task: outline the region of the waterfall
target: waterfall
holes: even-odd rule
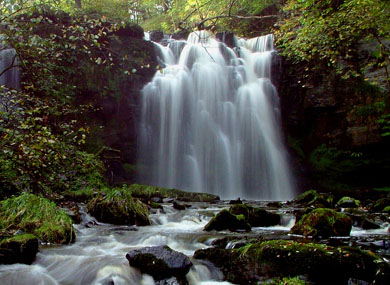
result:
[[[0,86],[5,86],[9,88],[11,88],[18,89],[20,84],[20,73],[19,68],[15,67],[13,67],[0,76]],[[12,66],[17,66],[18,62],[15,51],[14,49],[6,48],[6,49],[0,50],[0,73]],[[0,44],[0,49],[1,49],[1,45]]]
[[[280,132],[279,111],[279,100],[277,92],[270,80],[273,45],[273,36],[269,35],[249,40],[239,40],[235,51],[217,41],[211,33],[205,31],[190,33],[187,42],[171,42],[168,47],[157,45],[159,61],[164,61],[163,70],[157,72],[152,81],[144,87],[142,96],[138,160],[139,170],[139,182],[149,184],[198,192],[207,192],[217,194],[223,199],[232,199],[236,198],[262,200],[284,200],[294,197],[294,188]]]

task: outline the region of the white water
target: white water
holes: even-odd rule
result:
[[[2,75],[0,77],[0,86],[4,85],[5,86],[9,88],[11,88],[18,89],[20,84],[20,73],[18,68],[17,67],[13,67]],[[0,73],[1,73],[13,65],[13,66],[17,66],[18,62],[17,58],[15,58],[15,50],[13,49],[4,49],[0,51]],[[1,49],[1,45],[0,48]]]
[[[81,225],[75,225],[77,239],[74,244],[66,246],[45,246],[41,247],[36,259],[32,265],[15,264],[11,265],[0,265],[0,284],[14,285],[35,284],[49,285],[56,284],[70,284],[75,285],[80,284],[108,284],[112,280],[116,284],[155,284],[153,278],[146,274],[141,274],[136,268],[130,267],[125,255],[130,250],[147,246],[167,245],[173,249],[191,257],[196,250],[209,247],[213,240],[229,235],[246,236],[251,235],[255,237],[261,236],[286,235],[294,220],[292,215],[286,215],[281,225],[267,228],[253,228],[251,233],[209,232],[204,232],[203,228],[210,218],[227,205],[220,204],[205,208],[206,204],[198,203],[193,203],[191,208],[181,211],[174,210],[172,205],[164,205],[164,212],[158,211],[151,215],[152,226],[136,227],[120,226],[98,223],[91,217],[85,214]],[[209,263],[204,263],[198,260],[192,259],[193,265],[186,277],[190,285],[211,284],[231,284],[223,281],[223,275],[219,270]]]
[[[139,148],[139,179],[142,183],[201,192],[215,193],[224,199],[242,198],[260,200],[288,200],[294,196],[294,188],[280,132],[278,95],[270,80],[270,70],[273,48],[273,37],[270,35],[245,41],[240,39],[239,56],[231,49],[216,41],[209,32],[191,33],[186,44],[184,41],[170,43],[168,48],[156,44],[160,66],[165,68],[157,73],[152,81],[143,90]]]

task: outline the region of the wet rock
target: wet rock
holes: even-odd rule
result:
[[[275,202],[271,202],[267,203],[267,207],[272,208],[276,208],[278,209],[282,207],[282,203],[281,202],[277,202],[277,201]]]
[[[184,277],[189,271],[192,264],[189,258],[185,255],[179,252],[173,250],[167,246],[156,246],[154,247],[147,247],[139,249],[133,250],[126,254],[126,257],[129,261],[130,266],[136,267],[143,273],[149,274],[156,280],[161,280],[169,278],[173,276],[179,279],[183,279]],[[171,284],[169,283],[162,283],[165,284]]]
[[[159,42],[163,40],[164,38],[164,33],[162,31],[154,30],[156,31],[151,31],[150,34],[150,40],[152,41]]]
[[[382,198],[378,200],[374,203],[374,204],[371,209],[371,211],[376,212],[382,212],[386,207],[390,206],[390,198]]]
[[[190,206],[183,203],[181,203],[175,200],[174,202],[173,200],[173,208],[177,210],[184,210],[188,207]]]
[[[311,236],[314,238],[324,238],[332,236],[349,236],[352,226],[352,220],[346,215],[335,211],[331,209],[322,208],[312,210],[310,213],[304,215],[294,226],[290,231],[291,234],[295,234],[307,236]]]
[[[19,263],[30,264],[33,262],[38,251],[38,239],[34,235],[30,234],[20,234],[22,235],[17,235],[13,237],[5,239],[0,242],[0,264],[8,264]]]
[[[336,206],[340,208],[358,208],[360,205],[361,204],[360,201],[350,197],[342,197],[336,204]]]
[[[365,230],[375,229],[379,229],[380,227],[380,225],[366,218],[364,218],[361,223],[361,228]]]
[[[280,215],[267,211],[263,209],[257,208],[252,207],[245,204],[239,204],[232,206],[229,210],[232,214],[237,215],[244,215],[244,216],[249,224],[253,227],[266,227],[275,225],[280,224]]]
[[[242,202],[240,198],[239,197],[235,200],[230,200],[229,203],[230,205],[241,204],[242,204]]]
[[[321,244],[311,243],[302,243],[286,240],[274,240],[250,244],[234,250],[210,248],[195,251],[194,258],[199,259],[208,260],[221,269],[228,281],[239,284],[253,284],[260,281],[275,277],[306,275],[313,281],[320,281],[320,284],[346,284],[349,278],[354,278],[371,282],[376,278],[377,266],[377,257],[355,248],[347,247],[334,247]]]
[[[237,215],[233,214],[226,209],[220,211],[217,215],[210,220],[208,224],[205,225],[204,230],[207,231],[215,230],[220,231],[224,230],[237,231],[250,231],[251,228],[249,224],[248,224],[244,215]]]
[[[324,208],[329,208],[333,207],[333,204],[334,196],[326,193],[319,193],[318,194],[316,190],[308,190],[297,197],[293,202],[297,204],[302,205],[305,207]]]

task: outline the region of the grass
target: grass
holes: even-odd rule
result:
[[[38,238],[46,242],[63,244],[73,242],[75,238],[74,231],[71,218],[63,211],[58,209],[55,204],[47,199],[28,193],[24,193],[18,197],[10,198],[0,202],[0,230],[3,234],[3,236],[10,235],[18,230],[35,235]]]

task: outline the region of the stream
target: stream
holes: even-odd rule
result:
[[[151,276],[139,272],[136,268],[130,267],[125,256],[130,250],[148,246],[166,245],[191,257],[196,250],[211,247],[214,240],[230,235],[258,238],[260,236],[264,239],[295,239],[299,237],[288,236],[289,229],[294,225],[295,219],[293,209],[284,204],[281,208],[272,210],[282,215],[281,225],[270,227],[255,227],[248,233],[232,233],[228,231],[216,232],[206,232],[202,229],[210,219],[223,208],[230,207],[226,201],[217,204],[199,203],[191,203],[191,207],[181,211],[175,210],[170,203],[163,204],[163,209],[153,210],[150,216],[153,225],[140,227],[134,226],[122,226],[100,223],[81,209],[82,215],[82,223],[75,226],[77,239],[75,243],[67,246],[42,244],[33,265],[16,264],[0,266],[0,284],[103,284],[156,284]],[[380,230],[363,230],[359,228],[353,228],[350,237],[340,238],[338,242],[349,244],[353,242],[369,246],[377,246],[384,255],[390,255],[388,247],[389,239],[389,225],[385,223]],[[222,273],[210,263],[192,259],[193,265],[190,271],[186,276],[189,284],[232,284],[224,281]],[[252,202],[253,206],[266,207],[266,202]],[[174,283],[156,283],[160,284],[176,284]],[[232,243],[226,247],[234,247]]]

